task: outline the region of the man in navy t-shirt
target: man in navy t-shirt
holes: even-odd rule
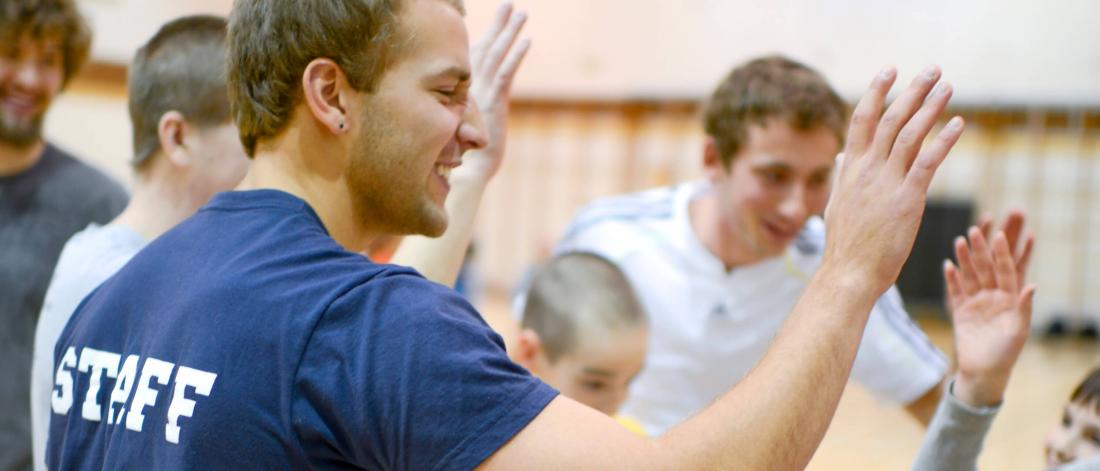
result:
[[[228,469],[296,469],[339,463],[371,469],[432,469],[438,462],[471,469],[525,425],[556,393],[507,360],[500,340],[461,296],[402,267],[375,264],[337,245],[307,202],[282,191],[256,190],[220,194],[199,213],[148,246],[86,302],[62,336],[58,387],[52,405],[56,415],[50,430],[100,430],[72,447],[66,438],[50,450],[53,466],[79,462],[88,450],[108,450],[101,464],[89,459],[89,468],[135,466],[148,469],[203,468],[214,462]]]
[[[486,53],[471,68],[461,0],[349,1],[237,0],[230,21],[228,86],[242,142],[253,163],[237,192],[221,194],[196,215],[157,239],[81,304],[57,344],[47,463],[51,469],[553,469],[803,468],[823,436],[849,374],[860,335],[874,301],[892,284],[912,245],[931,177],[963,129],[955,120],[922,150],[921,144],[949,100],[949,86],[930,94],[939,72],[919,76],[879,120],[884,100],[896,76],[891,68],[878,75],[857,108],[826,223],[829,231],[822,265],[759,366],[711,407],[656,440],[635,436],[604,415],[561,396],[507,360],[501,340],[461,297],[405,268],[374,264],[357,253],[378,234],[443,234],[449,219],[444,207],[452,172],[466,150],[484,147],[488,138],[477,107],[468,105],[471,69],[507,67],[517,56]],[[507,50],[510,39],[478,44],[481,51]]]

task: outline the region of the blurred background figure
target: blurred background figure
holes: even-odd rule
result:
[[[101,226],[94,224],[73,236],[65,245],[50,283],[36,330],[31,385],[32,422],[36,469],[43,469],[53,386],[54,346],[71,315],[86,296],[125,264],[150,241],[196,212],[218,192],[232,190],[245,174],[249,164],[230,114],[225,68],[227,24],[223,17],[196,14],[166,23],[139,51],[130,65],[128,81],[130,117],[133,129],[133,195],[125,210],[108,224]]]
[[[31,468],[31,438],[29,414],[29,379],[35,325],[53,269],[65,240],[91,223],[103,223],[113,218],[125,205],[128,197],[121,186],[42,137],[45,118],[55,99],[70,82],[87,58],[91,37],[88,27],[71,0],[6,0],[0,4],[0,373],[5,377],[0,383],[0,471]],[[63,134],[73,129],[56,129]]]

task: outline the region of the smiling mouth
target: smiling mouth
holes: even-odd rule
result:
[[[445,180],[449,182],[449,178],[453,169],[454,168],[448,165],[437,164],[434,168],[434,172]]]
[[[778,226],[765,220],[762,224],[764,227],[770,234],[779,239],[786,240],[793,239],[797,235],[797,231],[791,230],[785,230]]]
[[[39,108],[39,102],[32,97],[18,96],[13,96],[10,94],[5,94],[0,100],[0,106],[12,112],[16,115],[22,118],[33,118],[37,115]]]

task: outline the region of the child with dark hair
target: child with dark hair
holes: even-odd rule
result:
[[[1052,468],[1070,463],[1079,463],[1084,460],[1100,469],[1100,367],[1091,371],[1073,391],[1066,405],[1062,421],[1052,429],[1046,437],[1045,450],[1047,465]]]

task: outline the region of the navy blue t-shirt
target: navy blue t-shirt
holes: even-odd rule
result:
[[[304,201],[280,191],[223,192],[193,217],[157,239],[81,304],[58,341],[47,462],[51,469],[469,469],[475,467],[527,425],[558,393],[507,359],[502,340],[461,296],[405,267],[376,264],[339,246],[327,233],[319,218]]]

